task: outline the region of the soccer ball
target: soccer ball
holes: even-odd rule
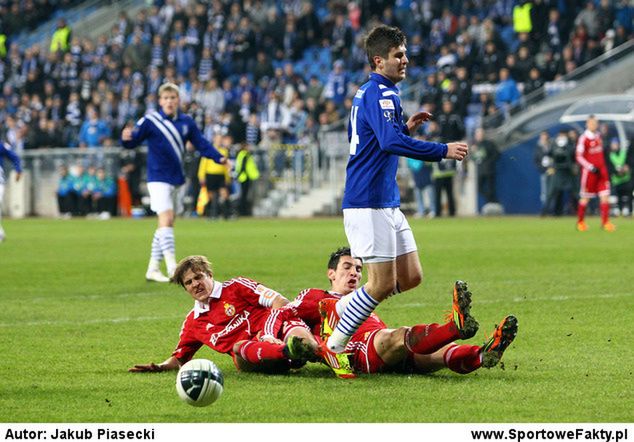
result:
[[[178,394],[181,399],[192,406],[201,407],[210,405],[218,399],[222,394],[224,381],[222,373],[212,361],[204,359],[193,359],[183,365],[180,369],[176,378],[176,389]]]

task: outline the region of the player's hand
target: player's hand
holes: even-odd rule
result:
[[[121,137],[123,141],[130,141],[132,140],[132,136],[133,130],[130,126],[126,126],[122,131],[122,133]]]
[[[408,130],[412,133],[416,131],[420,126],[423,123],[430,120],[433,114],[423,111],[416,113],[409,118],[406,124],[407,124]]]
[[[20,179],[22,174],[20,172],[16,172],[15,176],[15,180],[17,183]]]
[[[284,342],[279,339],[278,339],[271,335],[263,335],[259,337],[259,341],[262,342],[268,342],[274,344],[284,344]]]
[[[128,369],[129,372],[161,372],[163,371],[163,367],[152,362],[151,364],[136,365],[133,367]]]
[[[468,147],[466,143],[459,142],[447,143],[448,149],[445,158],[457,160],[461,161],[467,156],[468,152]]]

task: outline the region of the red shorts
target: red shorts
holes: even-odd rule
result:
[[[387,366],[377,353],[374,343],[376,336],[379,331],[385,329],[381,328],[363,333],[358,333],[354,335],[346,347],[346,351],[352,351],[351,364],[355,372],[360,373],[375,373],[388,372],[409,373],[413,373],[413,355],[409,354],[402,362],[395,366]]]
[[[579,195],[582,198],[591,198],[597,196],[609,196],[610,192],[610,184],[608,171],[604,168],[600,168],[598,172],[594,173],[584,168],[581,168],[581,183]]]

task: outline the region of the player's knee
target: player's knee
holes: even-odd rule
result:
[[[405,348],[404,343],[405,336],[409,328],[410,327],[400,327],[390,331],[383,339],[384,347],[385,351],[394,352],[400,351]]]

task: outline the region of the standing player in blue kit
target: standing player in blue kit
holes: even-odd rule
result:
[[[354,258],[361,258],[368,271],[368,282],[341,300],[324,300],[319,307],[324,320],[323,335],[330,350],[341,354],[352,335],[382,301],[391,295],[416,287],[422,281],[422,269],[411,229],[400,208],[400,197],[396,179],[399,156],[438,162],[444,158],[462,160],[468,153],[468,146],[463,142],[439,143],[421,141],[410,137],[431,115],[425,112],[418,112],[404,122],[397,84],[405,78],[408,61],[406,53],[406,37],[399,29],[382,25],[373,29],[366,38],[365,48],[372,71],[368,82],[360,87],[353,100],[348,128],[350,151],[343,202],[344,227]],[[454,315],[460,316],[460,299],[454,298]]]
[[[158,90],[160,110],[148,113],[136,123],[134,127],[127,127],[123,129],[121,137],[122,145],[126,148],[134,148],[146,140],[148,145],[147,164],[147,184],[151,208],[158,216],[158,225],[153,238],[150,259],[146,275],[147,281],[168,282],[176,268],[174,225],[175,212],[174,203],[178,187],[185,183],[183,164],[186,143],[190,141],[203,157],[207,157],[221,164],[225,164],[227,160],[209,141],[204,138],[193,119],[179,110],[179,87],[172,83],[164,83]],[[160,262],[165,259],[168,277],[160,272]]]

